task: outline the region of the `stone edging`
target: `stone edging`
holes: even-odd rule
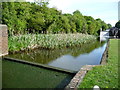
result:
[[[77,73],[70,82],[65,88],[66,89],[77,89],[82,81],[84,77],[87,73],[87,72],[93,68],[93,67],[100,66],[106,64],[107,60],[106,62],[108,55],[109,40],[108,42],[106,48],[102,56],[102,58],[100,64],[101,65],[86,65],[81,68],[80,71],[77,72]]]
[[[0,54],[0,58],[1,57],[9,54],[7,53],[3,54]]]
[[[100,63],[101,65],[105,65],[107,63],[108,51],[109,46],[109,42],[108,40],[106,48],[102,56],[101,62]]]
[[[101,66],[99,65],[87,65],[83,66],[80,70],[73,78],[70,82],[66,87],[66,89],[77,89],[80,84],[82,81],[87,72],[92,69],[92,68],[96,66]]]

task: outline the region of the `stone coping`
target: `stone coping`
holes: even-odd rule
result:
[[[67,69],[64,69],[60,68],[47,65],[33,62],[31,62],[23,60],[12,58],[6,56],[2,58],[4,59],[2,60],[6,60],[15,62],[29,65],[39,67],[48,69],[56,71],[65,73],[69,74],[74,75],[78,72],[70,70]]]
[[[78,70],[78,72],[73,78],[70,82],[66,87],[66,89],[77,89],[82,81],[85,75],[86,75],[88,71],[92,69],[92,68],[96,66],[101,66],[99,65],[87,65],[83,66],[80,70],[79,72]]]

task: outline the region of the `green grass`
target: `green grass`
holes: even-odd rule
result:
[[[96,38],[95,36],[82,34],[26,34],[28,35],[15,36],[9,37],[9,44],[8,42],[9,47],[9,51],[18,51],[23,50],[30,49],[38,47],[42,48],[49,49],[61,48],[66,47],[79,46],[85,43],[90,43],[90,42],[95,40]]]
[[[108,61],[106,65],[102,65],[102,66],[95,67],[90,71],[87,73],[79,87],[80,88],[93,88],[94,85],[97,85],[101,88],[118,88],[118,43],[120,43],[120,40],[114,39],[116,40],[111,39],[110,42],[110,44],[108,54],[108,58],[107,62]]]

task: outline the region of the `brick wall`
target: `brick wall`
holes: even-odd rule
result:
[[[8,39],[7,26],[5,25],[0,24],[0,56],[7,55],[8,53]]]

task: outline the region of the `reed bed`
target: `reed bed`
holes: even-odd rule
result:
[[[95,36],[83,34],[28,34],[24,35],[16,36],[9,37],[9,51],[17,51],[30,49],[39,48],[49,49],[62,48],[72,47],[76,46],[80,46],[86,43],[89,43],[95,40],[96,38]]]

